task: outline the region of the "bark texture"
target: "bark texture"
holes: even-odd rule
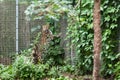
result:
[[[43,25],[42,27],[40,40],[39,43],[35,44],[35,48],[34,46],[33,51],[32,53],[33,55],[33,60],[35,64],[39,63],[41,59],[42,56],[41,56],[43,52],[44,48],[45,44],[46,46],[47,41],[47,37],[49,32],[48,33],[49,29],[49,25]]]
[[[101,17],[100,12],[100,4],[101,0],[94,0],[94,9],[93,18],[94,32],[94,60],[93,73],[93,80],[100,80],[100,74],[99,76],[100,68],[100,59],[101,45],[101,34],[100,21]]]
[[[33,55],[33,60],[35,64],[39,63],[40,62],[42,58],[42,53],[47,49],[44,47],[48,46],[50,40],[52,40],[54,36],[53,35],[49,28],[49,25],[47,24],[45,25],[43,25],[42,28],[41,33],[40,40],[37,45],[36,43],[34,48],[33,49],[33,53],[32,51]]]

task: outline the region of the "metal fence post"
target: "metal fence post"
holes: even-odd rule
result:
[[[16,53],[18,53],[18,44],[19,46],[18,41],[18,34],[19,36],[18,31],[18,18],[19,20],[18,16],[19,18],[18,14],[19,16],[18,9],[18,0],[16,0]]]

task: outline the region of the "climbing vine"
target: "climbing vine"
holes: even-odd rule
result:
[[[80,15],[79,21],[74,24],[69,23],[70,26],[68,28],[68,38],[72,38],[72,40],[71,42],[76,45],[77,60],[76,62],[79,70],[80,74],[87,74],[88,72],[92,73],[92,67],[93,63],[92,59],[93,53],[93,20],[92,15],[93,17],[93,1],[86,0],[82,0],[81,8],[80,6],[77,10],[82,13]],[[102,45],[101,62],[101,66],[102,64],[101,71],[101,75],[105,76],[103,77],[112,76],[110,75],[114,76],[114,74],[113,70],[115,67],[116,61],[117,63],[119,59],[118,59],[120,54],[118,53],[116,48],[117,48],[118,41],[117,38],[117,32],[116,34],[118,27],[118,21],[120,18],[120,6],[118,1],[116,0],[105,0],[107,1],[102,1],[101,6],[101,18],[102,36]]]
[[[77,67],[77,74],[82,74],[80,75],[86,74],[90,74],[92,73],[93,63],[93,1],[89,0],[82,0],[81,5],[82,6],[77,6],[77,8],[74,7],[70,4],[73,3],[65,0],[40,0],[38,1],[36,0],[31,3],[31,4],[27,9],[25,12],[27,16],[27,19],[32,19],[34,20],[39,19],[37,20],[46,19],[44,20],[48,22],[52,19],[54,21],[59,21],[60,17],[64,15],[67,19],[68,24],[67,31],[67,39],[70,39],[71,41],[70,43],[74,44],[76,56],[75,62]],[[101,19],[102,37],[102,44],[101,63],[102,67],[101,71],[101,75],[102,75],[105,77],[113,75],[114,77],[114,74],[113,69],[116,67],[114,66],[118,60],[119,55],[117,51],[116,52],[116,47],[118,42],[117,40],[116,33],[118,26],[118,19],[120,19],[120,3],[116,0],[102,0],[101,7]],[[75,0],[77,1],[79,0]]]

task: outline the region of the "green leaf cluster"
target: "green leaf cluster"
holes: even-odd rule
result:
[[[7,66],[0,64],[0,79],[3,80],[46,80],[44,79],[51,80],[73,80],[68,77],[63,75],[62,74],[63,70],[62,72],[63,67],[61,66],[62,67],[50,65],[49,63],[44,63],[34,64],[30,56],[29,57],[24,55],[18,55],[13,63],[13,64]],[[70,69],[70,66],[69,67]]]
[[[78,74],[84,75],[85,74],[92,74],[93,64],[93,39],[94,35],[93,26],[93,1],[89,0],[82,0],[81,6],[80,6],[76,8],[71,7],[71,3],[65,0],[35,0],[37,1],[33,1],[31,5],[29,6],[25,12],[28,18],[31,19],[45,19],[45,21],[50,22],[48,21],[53,20],[58,21],[62,15],[63,16],[66,18],[67,18],[68,23],[67,32],[67,39],[70,39],[71,41],[68,47],[74,44],[75,49],[76,53],[76,65],[78,70]],[[115,68],[115,64],[119,61],[119,57],[117,57],[118,51],[117,53],[116,47],[118,43],[116,36],[115,38],[118,27],[118,21],[120,18],[120,3],[116,0],[102,0],[101,3],[101,19],[102,37],[102,43],[101,62],[101,75],[105,77],[108,77],[114,74],[114,73],[113,69]],[[52,53],[57,53],[53,51]]]
[[[94,35],[93,28],[93,1],[87,0],[83,0],[81,4],[81,7],[78,7],[77,12],[79,12],[79,16],[74,17],[74,20],[68,18],[68,36],[67,38],[71,40],[71,44],[69,44],[70,47],[72,43],[73,44],[75,45],[76,53],[76,64],[79,71],[78,70],[78,74],[82,74],[80,75],[87,74],[92,74],[93,63],[93,39]],[[118,24],[119,24],[118,22],[120,18],[120,6],[118,1],[114,0],[106,0],[101,2],[101,19],[102,37],[102,44],[101,61],[101,75],[104,77],[109,77],[113,75],[114,73],[113,69],[115,68],[115,63],[119,61],[119,57],[117,55],[118,53],[116,48],[117,48],[118,41],[116,35],[117,32],[119,28]]]
[[[63,1],[57,0],[35,0],[37,1],[32,1],[31,5],[28,5],[30,6],[26,9],[25,13],[27,17],[28,21],[30,19],[36,20],[37,18],[38,20],[45,19],[46,21],[50,21],[48,20],[51,19],[58,21],[61,15],[69,11],[68,7],[69,8],[71,7],[68,5],[66,5],[70,3],[67,1],[61,0]]]
[[[43,54],[42,58],[43,56],[43,62],[46,63],[46,62],[50,64],[51,65],[63,65],[64,63],[64,54],[65,54],[63,49],[60,45],[60,37],[54,37],[54,39],[50,41],[48,46],[45,46],[46,49],[44,50]]]

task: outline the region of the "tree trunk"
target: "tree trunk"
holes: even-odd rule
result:
[[[40,41],[37,45],[36,43],[34,49],[33,47],[33,52],[32,52],[34,59],[33,59],[35,64],[39,63],[41,60],[43,51],[47,50],[44,48],[46,47],[48,43],[48,39],[51,38],[49,39],[53,39],[53,36],[49,29],[49,25],[47,24],[45,25],[43,25],[41,31]]]
[[[100,59],[101,45],[101,34],[100,21],[100,16],[101,18],[100,13],[100,4],[101,0],[94,0],[94,11],[93,18],[94,32],[94,60],[93,73],[93,80],[100,80],[100,74],[99,76],[100,68]]]

